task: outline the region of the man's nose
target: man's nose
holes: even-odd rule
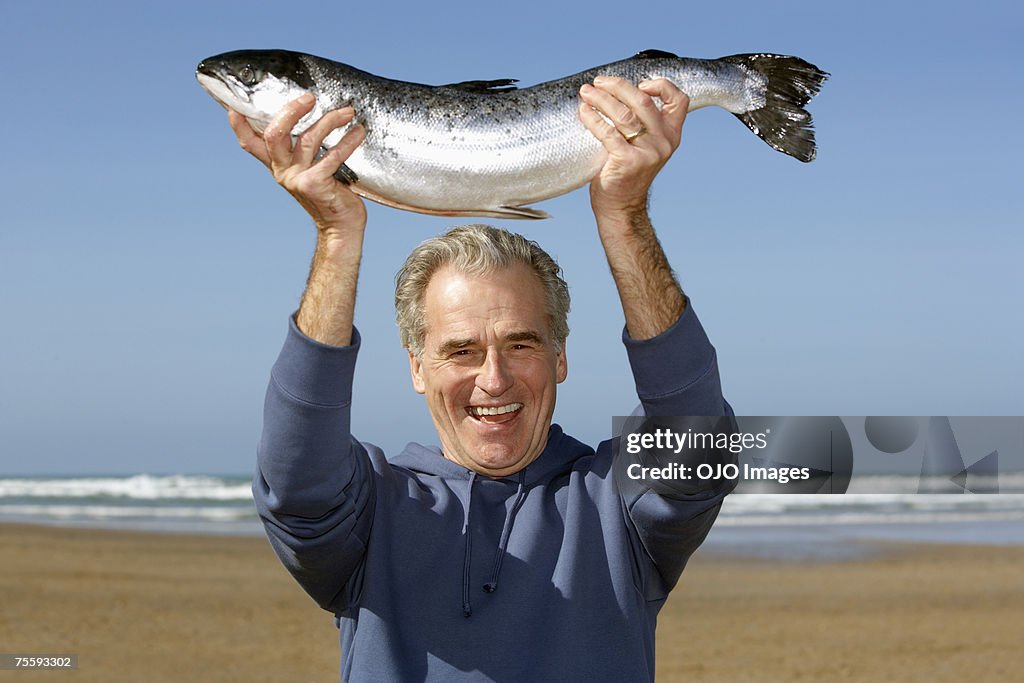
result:
[[[509,370],[507,362],[498,352],[489,351],[480,367],[476,382],[477,386],[491,396],[501,396],[514,382]]]

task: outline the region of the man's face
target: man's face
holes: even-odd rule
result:
[[[542,283],[527,265],[519,264],[482,276],[467,276],[448,267],[437,270],[430,280],[424,297],[426,330],[422,358],[409,357],[414,390],[425,395],[446,458],[477,472],[491,477],[506,476],[522,469],[539,456],[545,446],[556,399],[556,385],[566,379],[567,369],[564,348],[557,353],[551,339]]]

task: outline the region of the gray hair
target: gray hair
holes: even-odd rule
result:
[[[550,335],[557,351],[561,350],[569,331],[567,319],[570,305],[570,299],[567,285],[561,276],[561,268],[537,243],[518,234],[483,224],[474,224],[453,228],[443,235],[424,241],[413,250],[396,276],[395,301],[396,317],[402,344],[418,358],[422,355],[426,331],[424,304],[425,293],[432,275],[442,267],[449,266],[466,275],[480,276],[521,263],[528,266],[537,276],[544,290]]]

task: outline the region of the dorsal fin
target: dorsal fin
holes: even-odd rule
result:
[[[652,49],[647,49],[637,53],[634,57],[640,59],[649,59],[672,58],[680,58],[676,54],[662,50]]]
[[[479,94],[497,94],[517,90],[517,79],[498,79],[494,80],[472,80],[449,84],[444,85],[439,87],[451,88]]]

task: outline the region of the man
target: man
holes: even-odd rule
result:
[[[723,492],[626,491],[615,482],[611,441],[593,449],[567,436],[551,421],[557,385],[565,379],[568,294],[555,263],[533,243],[487,226],[467,226],[420,245],[399,274],[395,304],[415,390],[424,394],[440,440],[440,449],[412,444],[394,458],[351,437],[349,415],[352,375],[360,341],[352,321],[366,213],[362,201],[332,175],[363,138],[358,126],[318,162],[314,156],[327,133],[353,120],[351,108],[327,114],[292,145],[288,132],[313,103],[308,97],[291,103],[259,139],[237,114],[230,119],[243,147],[262,161],[313,218],[319,234],[308,285],[269,384],[254,495],[272,545],[286,567],[320,606],[336,614],[341,633],[342,679],[375,681],[452,680],[649,680],[654,676],[654,628],[658,610],[717,515]],[[656,174],[678,146],[689,99],[664,80],[632,84],[617,78],[598,78],[581,89],[580,118],[607,149],[608,160],[590,187],[592,208],[626,319],[624,339],[644,409],[648,415],[719,415],[731,411],[722,398],[714,351],[677,283],[647,216],[647,194]]]

